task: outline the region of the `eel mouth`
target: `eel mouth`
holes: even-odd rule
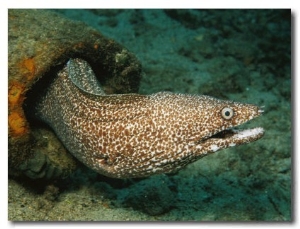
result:
[[[236,145],[238,145],[255,141],[261,138],[264,134],[264,129],[261,127],[255,127],[257,128],[247,129],[238,129],[232,128],[221,131],[213,135],[202,141],[206,142],[210,141],[217,142],[225,142],[229,144]]]
[[[222,139],[230,137],[234,135],[235,134],[234,129],[230,128],[232,129],[227,129],[217,133],[209,137],[210,138],[222,138]]]

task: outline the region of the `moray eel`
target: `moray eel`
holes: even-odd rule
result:
[[[222,149],[247,143],[257,140],[263,136],[265,130],[260,127],[243,130],[238,130],[233,128],[259,116],[264,110],[254,105],[222,100],[203,95],[192,95],[161,92],[149,95],[131,94],[105,94],[96,78],[90,65],[82,59],[71,59],[58,74],[37,106],[37,116],[51,127],[68,150],[79,160],[92,169],[106,176],[117,178],[123,178],[144,177],[160,173],[167,173],[175,171],[207,155]]]

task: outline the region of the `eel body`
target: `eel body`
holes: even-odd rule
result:
[[[81,59],[71,59],[58,74],[37,106],[37,115],[51,127],[68,150],[79,160],[87,166],[104,175],[116,178],[144,177],[159,173],[166,173],[175,171],[209,154],[222,149],[255,141],[262,137],[264,133],[264,129],[260,127],[243,130],[237,130],[233,128],[258,116],[264,111],[260,108],[254,105],[222,100],[202,95],[191,95],[162,92],[150,95],[130,94],[116,94],[108,95],[104,93],[91,68],[87,62]]]

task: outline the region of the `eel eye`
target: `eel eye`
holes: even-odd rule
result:
[[[222,109],[221,114],[224,119],[228,120],[232,118],[234,114],[234,112],[232,108],[231,108],[226,107]]]

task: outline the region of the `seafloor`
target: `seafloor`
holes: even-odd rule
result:
[[[220,151],[189,165],[175,174],[159,175],[143,179],[116,180],[103,177],[83,166],[78,169],[71,177],[43,186],[33,182],[8,179],[8,219],[14,221],[67,221],[71,220],[92,221],[250,221],[292,221],[291,134],[291,10],[124,10],[55,10],[69,19],[82,21],[99,30],[105,35],[114,39],[126,47],[138,57],[142,64],[144,73],[139,93],[148,94],[160,91],[169,91],[194,94],[205,94],[219,98],[257,104],[264,107],[264,115],[244,126],[262,126],[265,130],[265,136],[256,142]]]

